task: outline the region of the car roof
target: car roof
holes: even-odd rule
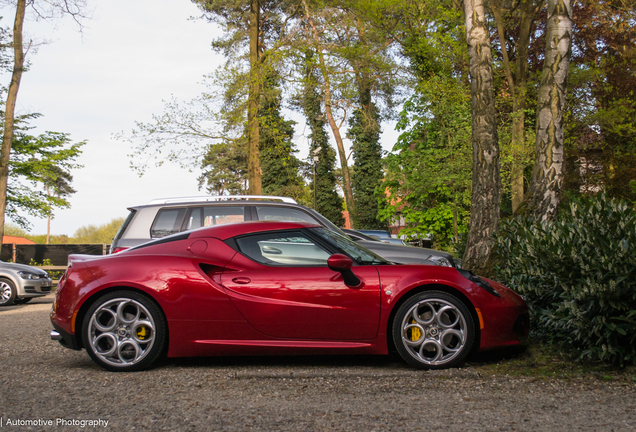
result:
[[[200,205],[235,205],[243,203],[276,204],[299,205],[293,198],[276,196],[246,195],[233,195],[231,196],[193,196],[155,199],[145,204],[128,207],[128,210],[138,209],[146,207],[159,207],[186,206],[199,204]]]
[[[250,222],[243,222],[206,227],[190,231],[189,239],[214,237],[223,240],[242,235],[261,232],[321,227],[320,225],[303,222],[260,221],[252,221]]]

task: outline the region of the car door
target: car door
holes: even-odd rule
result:
[[[363,281],[360,287],[352,288],[345,285],[341,274],[328,268],[327,261],[332,252],[317,243],[303,231],[275,232],[246,236],[236,240],[239,251],[226,267],[221,280],[233,302],[250,324],[263,334],[278,338],[331,340],[370,340],[377,336],[380,314],[380,283],[378,271],[374,266],[355,266],[352,271]]]

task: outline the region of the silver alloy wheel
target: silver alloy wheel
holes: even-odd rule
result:
[[[114,298],[103,303],[93,312],[88,325],[88,338],[91,350],[104,362],[110,365],[118,367],[138,364],[149,354],[155,342],[156,330],[155,322],[152,315],[142,303],[130,298]]]
[[[462,352],[467,340],[467,324],[463,314],[452,302],[439,298],[427,298],[415,304],[407,311],[401,324],[402,342],[408,353],[418,361],[428,366],[440,366],[451,362]]]
[[[8,305],[12,304],[15,296],[14,289],[8,282],[4,280],[0,280],[0,305]]]

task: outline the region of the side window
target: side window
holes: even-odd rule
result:
[[[321,225],[318,221],[308,214],[298,209],[288,207],[266,206],[256,206],[258,220],[265,220],[299,222],[306,222]]]
[[[186,230],[190,230],[200,228],[202,225],[202,209],[200,208],[193,208],[191,211],[186,227]]]
[[[241,206],[220,206],[216,207],[203,207],[203,226],[221,225],[225,224],[243,222],[245,221],[245,207]]]
[[[190,230],[203,227],[232,223],[245,222],[245,207],[241,206],[223,206],[211,207],[200,207],[192,208],[185,229]]]
[[[170,209],[160,209],[151,227],[150,234],[152,238],[158,238],[175,233],[179,232],[187,209],[185,208],[174,208]]]
[[[281,266],[326,266],[330,253],[312,242],[313,241],[300,231],[295,231],[291,232],[277,232],[248,236],[236,239],[239,248],[242,253],[257,262],[268,265]]]

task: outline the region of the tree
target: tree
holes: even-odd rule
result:
[[[370,91],[361,92],[362,108],[355,111],[349,121],[348,136],[353,140],[354,172],[352,178],[352,187],[356,205],[354,214],[350,212],[355,227],[361,229],[387,229],[387,224],[378,218],[379,209],[379,201],[375,193],[382,183],[384,177],[382,159],[382,149],[380,143],[380,127],[377,120],[378,116],[377,110],[371,100]]]
[[[7,213],[13,221],[24,227],[28,226],[28,221],[21,215],[22,211],[34,216],[47,218],[47,240],[50,234],[50,219],[54,216],[53,209],[71,207],[67,197],[76,191],[71,187],[72,177],[70,170],[83,167],[75,161],[82,152],[81,148],[86,142],[71,143],[69,135],[64,133],[49,132],[36,136],[29,135],[19,128],[13,142],[10,164],[10,180],[7,193]]]
[[[636,0],[614,0],[606,2],[576,2],[573,6],[573,25],[572,56],[568,84],[567,112],[564,119],[565,136],[566,170],[563,189],[570,195],[591,194],[603,187],[609,196],[624,198],[632,202],[636,201],[636,103],[636,74],[636,32],[633,23],[636,18]]]
[[[490,7],[494,16],[497,29],[497,36],[508,91],[512,100],[511,114],[512,126],[510,149],[510,174],[512,202],[512,212],[516,213],[524,199],[525,184],[524,179],[524,171],[527,164],[526,137],[526,118],[528,83],[529,46],[537,13],[543,6],[543,1],[530,0],[514,1],[509,4],[507,10],[502,7],[499,0],[491,0]]]
[[[335,9],[324,8],[320,9],[321,14],[319,18],[316,12],[311,10],[306,0],[302,0],[305,12],[305,17],[309,25],[307,32],[307,39],[313,41],[311,48],[317,55],[316,67],[321,73],[323,85],[322,93],[324,110],[330,127],[336,143],[342,175],[342,185],[347,209],[351,215],[355,212],[355,206],[351,181],[342,135],[340,129],[346,117],[346,108],[333,97],[332,81],[334,77],[334,67],[328,64],[327,56],[331,53],[327,49],[331,44],[322,40],[321,35],[328,37],[328,32],[326,28],[318,28],[318,18],[322,19],[325,25],[342,25],[342,14],[337,14]],[[333,109],[343,109],[343,117],[338,125]]]
[[[478,273],[486,271],[489,266],[489,259],[494,244],[493,235],[498,226],[501,188],[498,139],[497,133],[491,47],[488,27],[482,0],[464,0],[466,34],[469,53],[472,101],[472,124],[473,158],[471,214],[469,233],[463,263],[465,267]]]
[[[567,97],[567,82],[571,53],[572,31],[572,11],[571,0],[548,0],[548,8],[545,57],[540,87],[538,92],[536,130],[537,130],[535,163],[530,187],[532,196],[530,207],[536,217],[541,220],[554,220],[561,197],[565,156],[564,148],[565,140],[563,126],[563,121]]]
[[[325,129],[326,124],[321,106],[322,97],[319,90],[321,86],[312,59],[313,53],[309,50],[303,58],[305,62],[305,69],[302,92],[299,98],[310,132],[308,138],[310,142],[310,163],[314,164],[315,175],[309,188],[315,193],[315,200],[314,209],[324,216],[337,226],[342,227],[345,223],[343,215],[343,201],[336,191],[337,180],[335,174],[336,153],[330,145],[328,135]],[[318,162],[313,161],[313,154],[317,154]]]
[[[69,242],[79,244],[110,244],[124,221],[124,217],[120,218],[113,218],[110,222],[100,225],[91,225],[91,224],[78,228],[71,238]]]
[[[247,193],[247,160],[245,150],[237,143],[233,143],[222,142],[222,143],[209,145],[208,149],[203,158],[201,165],[203,172],[199,179],[199,190],[205,185],[207,192],[218,196],[227,194],[238,195]]]
[[[273,70],[265,80],[261,96],[262,100],[259,104],[259,125],[263,125],[260,140],[261,165],[263,169],[262,180],[263,192],[268,195],[290,196],[298,201],[305,195],[304,182],[299,172],[301,161],[294,155],[296,148],[292,140],[294,133],[294,121],[284,119],[281,114],[281,107],[282,99],[279,81],[279,77]]]
[[[22,31],[24,22],[26,5],[26,0],[18,0],[16,6],[16,12],[13,30],[13,40],[14,62],[11,82],[5,104],[3,135],[2,147],[0,151],[0,239],[4,231],[4,223],[5,213],[7,209],[7,202],[9,171],[9,163],[11,148],[13,143],[15,110],[18,92],[24,67],[24,50],[22,38]]]
[[[247,114],[246,126],[249,194],[261,194],[261,171],[259,151],[260,141],[259,107],[266,62],[282,47],[290,42],[289,22],[293,20],[299,9],[295,2],[266,0],[234,0],[229,2],[221,0],[192,0],[205,12],[209,19],[221,25],[226,32],[226,37],[212,43],[215,48],[229,54],[235,55],[246,42],[249,47],[249,62]]]
[[[5,213],[7,209],[7,200],[9,177],[9,168],[11,148],[14,140],[15,110],[18,92],[25,64],[25,55],[23,43],[23,28],[27,6],[30,6],[38,18],[51,18],[58,14],[69,15],[81,26],[80,19],[85,18],[85,0],[46,0],[42,1],[34,0],[16,0],[15,6],[16,10],[12,35],[13,61],[11,82],[7,94],[5,105],[2,147],[0,151],[0,239],[3,234]]]

